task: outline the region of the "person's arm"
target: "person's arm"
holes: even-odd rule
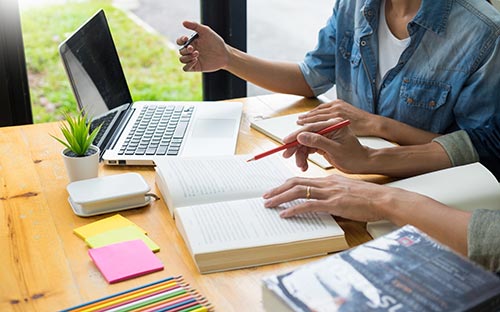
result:
[[[496,114],[489,119],[484,126],[465,130],[467,133],[473,146],[475,146],[477,151],[480,162],[488,168],[496,177],[499,182],[500,180],[500,114]]]
[[[443,169],[451,167],[452,165],[447,153],[440,144],[433,142],[425,144],[406,146],[398,146],[389,148],[377,149],[370,149],[368,155],[368,162],[358,168],[357,173],[367,173],[380,174],[395,177],[407,177]]]
[[[399,226],[410,224],[418,228],[457,251],[465,255],[467,254],[467,230],[471,213],[451,208],[426,196],[400,189],[348,178],[337,175],[332,175],[327,177],[317,178],[306,178],[296,177],[288,180],[282,185],[263,194],[265,201],[265,207],[271,208],[276,207],[283,203],[292,201],[301,198],[308,198],[309,200],[280,212],[281,217],[290,217],[303,213],[312,211],[329,213],[336,216],[359,221],[367,221],[388,220]]]
[[[295,155],[297,166],[303,170],[307,170],[308,166],[307,158],[310,153],[318,152],[324,156],[331,165],[344,172],[354,174],[379,174],[396,177],[406,177],[451,167],[451,162],[445,150],[438,143],[434,142],[418,145],[405,146],[377,149],[372,149],[361,145],[359,141],[348,126],[323,136],[315,133],[321,129],[339,122],[341,119],[333,119],[329,121],[310,124],[284,138],[284,144],[297,140],[301,145],[283,151],[283,156],[287,158]]]
[[[377,202],[378,208],[382,213],[383,219],[386,219],[399,226],[410,224],[420,229],[444,244],[464,255],[468,256],[468,244],[467,235],[468,227],[471,217],[471,212],[454,209],[430,198],[416,193],[403,191],[404,193],[391,194],[379,202]]]
[[[409,125],[391,118],[389,118],[382,116],[376,115],[375,120],[375,128],[373,128],[378,130],[372,135],[384,138],[389,141],[396,143],[400,145],[415,145],[429,143],[435,138],[439,136],[439,134],[434,133],[417,128],[413,127]]]
[[[473,212],[468,228],[468,255],[470,259],[480,264],[486,268],[492,271],[500,272],[500,220],[500,211],[479,209]]]
[[[264,60],[250,55],[232,47],[229,47],[229,54],[228,63],[222,68],[243,79],[261,87],[274,92],[292,94],[308,97],[313,97],[314,95],[303,76],[298,64],[286,62],[281,62]]]
[[[252,56],[226,44],[222,38],[207,26],[192,22],[184,21],[183,26],[198,33],[198,38],[185,48],[180,50],[181,55],[180,60],[184,65],[183,70],[189,71],[213,72],[221,69],[226,70],[243,79],[264,88],[275,92],[292,94],[310,97],[314,95],[303,76],[298,64],[283,62],[274,62],[265,60]],[[177,39],[177,44],[183,45],[188,39],[185,35]]]
[[[433,139],[433,142],[439,143],[450,159],[451,166],[458,166],[467,164],[479,161],[479,157],[475,148],[467,132],[463,130],[461,130],[439,136]]]
[[[299,116],[297,123],[301,125],[323,121],[335,118],[349,119],[351,122],[351,127],[357,136],[370,136],[379,137],[401,145],[412,145],[428,143],[440,135],[419,129],[393,119],[369,113],[350,104],[342,100],[335,100],[330,102],[321,104],[310,111]]]

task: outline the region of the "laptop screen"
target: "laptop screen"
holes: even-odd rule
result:
[[[65,41],[60,45],[59,50],[74,93],[79,106],[89,117],[93,118],[121,105],[131,103],[132,99],[105,16],[104,11],[100,10]]]

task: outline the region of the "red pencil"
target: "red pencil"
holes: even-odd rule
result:
[[[254,157],[246,161],[249,162],[255,160],[257,160],[275,153],[284,150],[288,148],[293,147],[299,144],[298,141],[294,141],[290,143],[288,143],[283,145],[262,153],[254,156]],[[317,132],[317,134],[323,135],[333,131],[341,128],[350,124],[350,120],[345,120],[343,121],[325,128]]]

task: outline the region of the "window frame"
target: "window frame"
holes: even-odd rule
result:
[[[0,0],[0,104],[0,126],[7,126],[27,124],[32,124],[33,121],[25,57],[18,1],[8,0]]]

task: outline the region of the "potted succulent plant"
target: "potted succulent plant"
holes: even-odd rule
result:
[[[65,117],[65,121],[60,128],[65,140],[63,140],[53,135],[50,135],[65,146],[62,152],[62,154],[70,182],[97,177],[99,164],[99,148],[91,144],[99,132],[100,126],[90,132],[90,122],[87,122],[86,115],[79,112],[75,118],[66,112]]]

